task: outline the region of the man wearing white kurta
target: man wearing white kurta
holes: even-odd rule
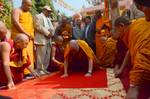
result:
[[[50,14],[52,11],[50,7],[49,6],[45,6],[43,9],[41,14],[36,15],[34,19],[35,34],[35,38],[36,54],[36,67],[37,65],[36,71],[40,74],[44,74],[48,73],[47,70],[48,67],[50,62],[50,57],[52,38],[54,32],[54,28],[51,22],[51,19],[49,18]]]

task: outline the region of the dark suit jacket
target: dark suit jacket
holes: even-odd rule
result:
[[[83,36],[83,38],[90,46],[94,44],[95,42],[95,32],[96,34],[95,26],[95,22],[93,22],[88,25],[90,25],[87,32],[87,38],[85,38],[86,27],[85,25]]]

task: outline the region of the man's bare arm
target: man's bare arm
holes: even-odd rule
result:
[[[7,78],[8,82],[7,87],[9,88],[13,88],[14,87],[14,83],[12,77],[10,67],[9,65],[10,61],[10,53],[11,47],[10,46],[7,42],[3,42],[2,46],[1,46],[2,60],[3,65],[5,74]]]
[[[64,73],[61,77],[61,78],[68,77],[68,57],[64,59]]]
[[[52,61],[53,61],[57,64],[59,65],[63,65],[63,63],[55,59],[57,58],[55,58],[56,48],[54,47],[52,47]]]
[[[34,71],[31,66],[27,67],[27,69],[32,73],[35,78],[40,78],[40,76],[36,71],[35,73],[35,69]]]
[[[88,72],[84,75],[87,77],[88,77],[92,76],[93,64],[93,59],[88,59]]]
[[[128,50],[126,54],[126,55],[122,64],[120,68],[122,71],[125,67],[125,66],[129,64],[131,57],[130,59],[130,54]]]
[[[115,77],[118,77],[123,71],[123,70],[125,67],[126,66],[129,64],[131,58],[130,57],[129,49],[126,54],[123,62],[120,68],[115,70],[114,73],[115,71]]]

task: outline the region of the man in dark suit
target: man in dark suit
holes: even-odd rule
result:
[[[91,21],[91,17],[89,16],[88,15],[85,19],[85,24],[87,25],[85,25],[83,38],[93,50],[95,53],[95,26],[94,22]]]

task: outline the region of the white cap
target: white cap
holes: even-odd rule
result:
[[[42,8],[45,9],[49,11],[52,11],[52,9],[48,6],[47,5]]]

